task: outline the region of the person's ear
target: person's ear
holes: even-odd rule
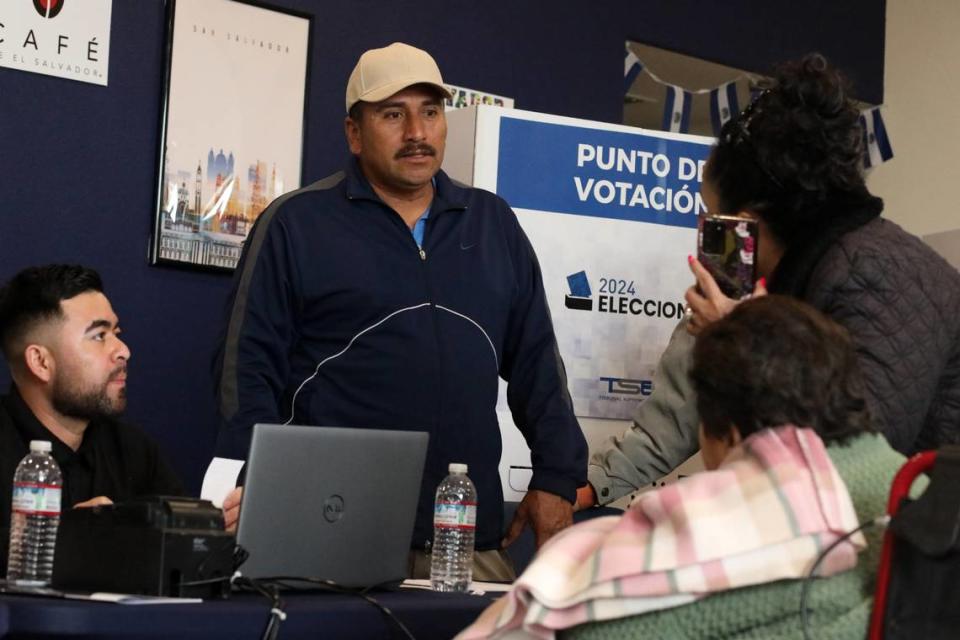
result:
[[[742,440],[742,438],[739,429],[735,425],[731,425],[725,437],[725,441],[730,448],[737,446]]]
[[[354,155],[359,155],[361,151],[362,147],[360,139],[360,125],[354,119],[349,116],[347,116],[344,121],[345,133],[350,152]]]
[[[55,371],[55,360],[52,353],[46,346],[37,344],[28,344],[24,350],[23,356],[26,369],[34,376],[38,379],[46,383],[51,381]]]

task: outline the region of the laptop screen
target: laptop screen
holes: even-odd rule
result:
[[[248,577],[304,577],[330,580],[346,587],[367,587],[401,580],[406,577],[407,563],[428,440],[427,432],[258,424],[254,426],[236,539],[250,554],[240,571]]]

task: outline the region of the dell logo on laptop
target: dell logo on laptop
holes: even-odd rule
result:
[[[323,517],[329,522],[333,523],[341,519],[344,511],[344,502],[342,497],[334,493],[323,502]]]

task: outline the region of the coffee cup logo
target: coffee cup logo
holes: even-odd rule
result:
[[[33,0],[33,4],[37,12],[42,16],[49,19],[57,16],[61,11],[66,0]]]

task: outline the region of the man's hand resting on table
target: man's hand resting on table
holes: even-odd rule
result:
[[[527,524],[533,529],[538,550],[550,537],[572,524],[573,505],[559,496],[540,490],[529,490],[518,507],[507,533],[502,542],[503,547],[509,546],[518,538]]]

